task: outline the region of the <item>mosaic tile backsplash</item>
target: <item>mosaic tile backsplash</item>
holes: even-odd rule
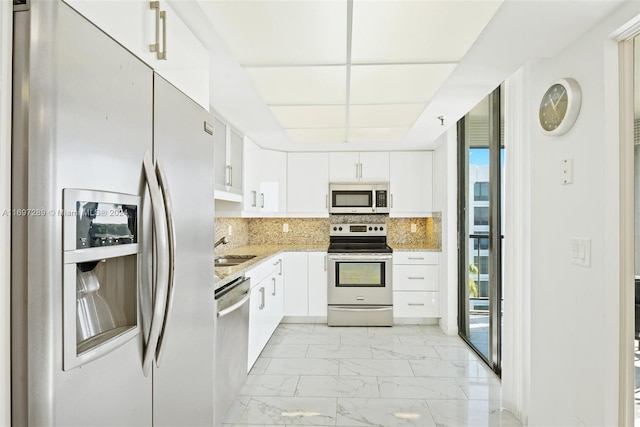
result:
[[[421,246],[427,249],[441,249],[441,240],[442,232],[440,215],[424,218],[390,218],[385,215],[332,215],[328,218],[216,218],[215,225],[215,235],[216,241],[226,235],[229,239],[229,244],[218,246],[219,250],[226,250],[248,245],[297,245],[301,244],[318,245],[329,244],[329,224],[334,223],[347,223],[351,222],[370,223],[386,223],[388,231],[388,242],[391,246],[396,245],[414,245]],[[416,224],[416,232],[411,233],[411,224]],[[288,232],[283,232],[283,224],[288,224]]]

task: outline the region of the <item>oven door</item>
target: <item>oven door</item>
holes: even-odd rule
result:
[[[328,305],[392,305],[392,270],[392,254],[377,254],[356,253],[352,254],[328,254]]]

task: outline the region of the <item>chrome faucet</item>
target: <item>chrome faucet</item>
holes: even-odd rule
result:
[[[214,244],[214,249],[221,245],[222,244],[227,244],[229,241],[227,237],[223,237],[216,242]]]

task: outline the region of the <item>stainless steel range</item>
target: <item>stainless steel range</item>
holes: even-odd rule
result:
[[[328,326],[391,326],[393,322],[392,263],[392,249],[387,245],[386,224],[331,224],[330,229],[330,244],[328,250]]]

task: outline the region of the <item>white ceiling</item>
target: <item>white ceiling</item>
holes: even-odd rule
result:
[[[257,93],[264,101],[291,140],[296,144],[323,143],[367,142],[397,143],[404,137],[431,99],[453,71],[501,4],[503,0],[481,1],[437,1],[433,0],[409,1],[327,0],[288,1],[270,0],[246,1],[214,0],[200,2],[205,15],[224,41],[230,53],[244,70]]]
[[[468,0],[318,0],[169,0],[171,5],[211,51],[211,107],[263,147],[288,151],[353,150],[406,150],[435,148],[438,137],[503,81],[529,60],[554,56],[624,2],[615,0],[506,0],[502,1]]]

